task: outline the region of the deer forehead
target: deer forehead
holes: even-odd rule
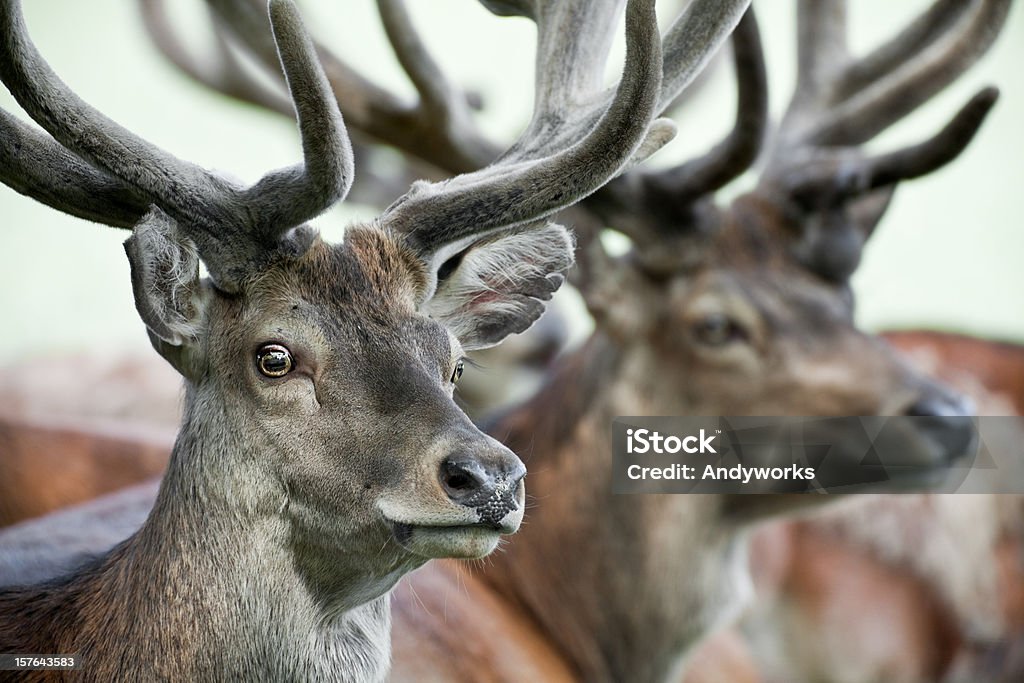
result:
[[[248,283],[240,297],[222,297],[222,308],[211,317],[224,323],[211,326],[212,335],[235,346],[263,342],[293,343],[319,355],[344,356],[365,363],[421,362],[434,367],[460,351],[458,343],[446,328],[417,311],[417,302],[426,281],[422,262],[393,234],[375,227],[361,226],[348,230],[344,243],[330,244],[318,239],[300,258],[284,258],[268,266]]]
[[[846,328],[852,326],[852,308],[850,296],[842,287],[824,281],[791,262],[787,267],[750,259],[740,265],[735,260],[728,264],[706,263],[701,270],[675,282],[671,294],[672,307],[690,317],[721,313],[733,316],[749,323],[756,321],[768,331],[778,334],[792,332],[808,334],[812,329],[821,334],[830,329]]]
[[[357,321],[361,318],[368,320],[391,320],[415,314],[417,298],[427,280],[422,264],[402,243],[389,233],[375,228],[360,227],[348,230],[344,243],[330,244],[318,239],[300,258],[283,258],[265,269],[249,282],[240,301],[246,318],[257,318],[289,309],[306,311],[306,315],[319,316],[324,324],[334,320]]]

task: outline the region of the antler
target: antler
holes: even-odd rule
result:
[[[16,191],[71,215],[121,228],[131,228],[146,211],[149,203],[144,194],[101,170],[93,167],[67,150],[52,138],[0,109],[0,181]]]
[[[609,47],[610,19],[618,8],[617,3],[603,3],[544,0],[482,0],[483,4],[497,14],[526,16],[538,25],[538,48],[561,62],[561,66],[538,59],[534,117],[518,142],[501,158],[503,162],[530,159],[546,146],[563,144],[587,128],[602,111],[610,111],[611,94],[600,92],[599,83]],[[662,41],[663,71],[660,93],[651,111],[660,116],[696,78],[747,10],[750,0],[694,0],[676,20]],[[754,157],[762,134],[766,112],[763,60],[756,26],[752,16],[738,38],[742,44],[737,57],[741,75],[741,124],[729,141],[683,172],[677,172],[676,180],[692,173],[691,191],[699,193],[701,184],[725,183],[750,162],[736,157]],[[645,212],[636,210],[647,201],[646,180],[635,181],[635,173],[609,184],[585,200],[572,219],[578,228],[593,224],[593,213],[607,219],[610,213],[640,215]],[[657,120],[632,161],[643,160],[675,135],[675,126],[665,119]],[[575,120],[566,120],[564,109],[578,105]],[[651,234],[638,228],[633,235]],[[578,103],[593,103],[580,111]]]
[[[452,174],[476,170],[496,158],[503,148],[481,134],[472,117],[467,96],[447,80],[418,35],[401,0],[377,0],[382,22],[398,59],[418,92],[419,101],[410,105],[366,78],[321,44],[316,47],[349,126],[374,139],[393,146]],[[607,48],[605,38],[611,30],[597,17],[616,17],[622,0],[605,3],[556,3],[540,1],[481,0],[495,14],[526,16],[539,21],[539,44],[546,41],[579,59],[562,59],[563,83],[587,90],[601,75]],[[664,41],[665,66],[659,113],[697,76],[742,15],[750,0],[695,0],[670,30]],[[264,17],[255,6],[256,0],[206,0],[223,23],[263,65],[273,65],[273,49],[268,40]],[[530,154],[556,140],[548,139],[540,128],[546,114],[539,108],[529,132],[520,137],[520,144],[506,154]],[[641,157],[651,153],[672,135],[672,127],[663,121],[639,152]],[[579,130],[589,130],[612,99],[611,91],[595,97],[590,119],[579,119]],[[554,72],[538,69],[538,104],[547,101],[544,84]],[[231,93],[229,88],[208,80],[210,86]],[[577,36],[585,36],[598,43],[571,40]],[[576,95],[565,91],[564,102],[571,102]],[[580,134],[563,129],[565,139]],[[181,57],[170,53],[172,61],[181,62]],[[551,106],[560,107],[558,99],[551,99]]]
[[[269,249],[283,249],[293,253],[308,247],[309,232],[292,230],[344,197],[352,178],[351,150],[341,116],[294,5],[286,0],[270,0],[269,8],[275,41],[297,113],[305,163],[270,173],[250,188],[240,189],[200,167],[177,158],[128,131],[81,100],[53,72],[28,37],[19,0],[0,0],[0,78],[26,112],[64,148],[5,119],[3,146],[14,162],[1,171],[5,183],[61,210],[78,207],[70,212],[123,228],[129,218],[142,219],[142,203],[153,204],[175,219],[198,247],[215,281],[231,292],[245,276],[246,265]],[[106,190],[93,200],[82,202],[84,194],[96,189]],[[69,188],[60,174],[66,170],[77,183]],[[33,142],[27,151],[18,145],[19,139]],[[24,177],[40,181],[29,186]]]
[[[663,241],[665,233],[678,232],[692,226],[697,204],[740,175],[755,161],[760,151],[768,121],[768,88],[763,51],[753,7],[748,7],[731,36],[733,67],[736,75],[737,99],[734,127],[724,140],[700,157],[661,171],[635,170],[608,184],[587,203],[586,208],[595,213],[606,224],[612,225],[632,238],[634,242],[656,244]],[[675,24],[669,36],[678,35],[678,42],[684,43],[682,30],[686,17],[685,13]],[[692,3],[687,13],[695,11],[697,3]],[[671,95],[667,92],[663,97],[664,104]]]
[[[885,154],[866,156],[859,146],[921,104],[958,77],[990,47],[1005,20],[1010,0],[975,0],[966,3],[937,0],[912,23],[875,50],[859,59],[848,54],[846,30],[846,4],[841,0],[804,0],[799,6],[797,87],[786,115],[777,132],[760,183],[768,192],[789,198],[810,211],[830,210],[870,193],[879,195],[871,211],[854,210],[858,222],[870,222],[880,217],[891,189],[900,181],[928,174],[955,158],[971,141],[997,97],[997,90],[988,87],[975,95],[938,134],[916,145]],[[669,233],[709,227],[708,215],[702,209],[714,192],[748,168],[759,156],[767,122],[767,85],[759,38],[751,8],[732,36],[738,92],[736,125],[728,138],[704,157],[661,172],[632,172],[611,183],[586,204],[605,222],[628,234],[635,242],[657,244]]]
[[[845,4],[836,0],[803,1],[798,12],[800,42],[797,87],[769,157],[763,182],[781,188],[805,205],[834,206],[877,189],[893,186],[900,181],[932,172],[956,157],[973,138],[999,93],[992,87],[980,91],[957,113],[943,131],[924,142],[893,153],[869,158],[856,149],[946,87],[982,56],[994,41],[1006,19],[1011,0],[979,0],[956,2],[937,0],[907,27],[865,57],[853,59],[846,50]]]
[[[621,6],[617,3],[591,3],[584,0],[532,9],[541,33],[537,48],[537,95],[533,120],[521,137],[499,161],[479,171],[436,184],[418,184],[384,214],[383,221],[408,234],[412,243],[422,252],[429,251],[434,243],[456,244],[470,225],[481,228],[509,226],[543,218],[584,198],[617,174],[646,140],[655,139],[648,147],[654,149],[667,141],[664,124],[652,121],[658,105],[662,66],[653,0],[630,0],[626,9],[627,56],[622,78],[609,104],[593,97],[600,85],[597,77],[610,41],[610,27]],[[556,31],[563,31],[561,42],[545,38]],[[567,21],[573,21],[573,32],[564,31]]]
[[[277,248],[294,254],[309,245],[311,231],[291,230],[345,194],[353,172],[348,139],[325,76],[318,66],[315,45],[302,29],[295,7],[284,0],[269,0],[273,36],[298,115],[306,163],[269,174],[252,187],[242,190],[198,167],[178,159],[133,135],[82,102],[50,71],[26,37],[17,1],[2,0],[3,69],[0,75],[25,109],[57,142],[34,135],[30,154],[19,153],[15,143],[26,138],[24,127],[4,118],[9,143],[4,154],[14,157],[14,170],[4,169],[5,181],[56,207],[116,225],[127,225],[152,203],[176,221],[197,246],[215,281],[230,290],[245,276],[245,261],[261,258],[257,250]],[[572,38],[575,49],[562,51],[554,40],[537,46],[540,73],[566,73],[564,85],[590,104],[558,103],[559,91],[545,82],[538,87],[550,94],[538,98],[538,112],[556,117],[543,144],[534,142],[531,128],[502,160],[480,170],[440,183],[418,182],[378,220],[382,225],[406,235],[406,240],[432,268],[486,233],[540,220],[590,194],[616,174],[638,153],[648,153],[667,140],[670,127],[652,120],[658,104],[662,66],[653,0],[630,0],[626,12],[627,58],[622,80],[607,101],[587,93],[597,86],[596,67],[579,68],[571,60],[586,53],[583,42],[595,38],[608,43],[609,37],[579,33]],[[610,27],[619,6],[578,1],[575,16],[587,26]],[[62,166],[74,170],[79,184],[66,192],[56,178],[46,182],[46,159],[58,159]],[[420,88],[435,91],[434,102],[453,101],[423,70]],[[406,23],[397,2],[382,2],[394,30]],[[216,0],[217,4],[238,9],[240,20],[250,16],[236,0]],[[81,202],[82,192],[101,189],[91,202]],[[407,35],[402,50],[418,49]],[[24,182],[24,177],[44,178],[43,184]]]
[[[215,44],[212,59],[199,59],[176,33],[167,15],[165,0],[141,0],[139,4],[144,25],[160,52],[181,71],[200,84],[233,98],[269,109],[290,118],[295,114],[290,101],[278,91],[261,83],[247,71],[227,38],[224,22],[210,10],[210,22]],[[281,75],[275,62],[273,71],[267,70],[279,79]]]
[[[479,169],[497,157],[501,149],[479,132],[470,114],[469,98],[446,80],[423,45],[401,3],[380,0],[379,7],[383,23],[400,62],[407,71],[419,95],[419,102],[410,104],[364,77],[322,44],[315,45],[330,83],[335,92],[348,125],[374,139],[394,146],[451,173],[460,173]],[[253,56],[267,68],[276,68],[276,58],[264,14],[260,9],[258,0],[207,0],[215,13]]]

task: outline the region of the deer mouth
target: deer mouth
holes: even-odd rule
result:
[[[402,548],[417,555],[431,559],[447,558],[466,559],[476,559],[486,556],[496,548],[501,536],[515,532],[519,524],[483,522],[460,525],[421,525],[399,522],[391,522],[393,538]]]
[[[847,466],[832,466],[828,472],[831,482],[826,484],[844,492],[866,491],[883,492],[918,492],[932,490],[954,482],[957,474],[964,476],[975,454],[979,443],[972,417],[958,415],[952,416],[934,415],[930,416],[912,416],[895,419],[872,438],[878,459],[877,463],[867,464],[859,444],[848,449],[841,440],[835,444],[835,463],[843,463]]]

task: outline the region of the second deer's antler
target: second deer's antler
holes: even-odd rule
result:
[[[835,0],[800,3],[798,19],[799,46],[797,87],[768,157],[763,182],[779,187],[803,205],[836,206],[850,199],[931,172],[952,160],[965,148],[982,123],[998,94],[994,88],[985,88],[974,96],[940,133],[921,143],[893,153],[870,157],[857,148],[931,98],[955,80],[987,51],[1003,26],[1011,0],[977,0],[962,2],[938,0],[895,36],[862,58],[851,57],[846,48],[846,4]]]

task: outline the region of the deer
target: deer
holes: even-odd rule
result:
[[[183,376],[185,385],[184,419],[153,505],[138,531],[106,553],[53,582],[0,590],[0,651],[17,653],[79,653],[83,680],[142,679],[382,680],[388,665],[389,592],[401,576],[433,558],[483,558],[520,525],[524,504],[524,465],[510,450],[476,428],[451,400],[466,349],[489,346],[533,323],[573,260],[570,236],[547,218],[588,194],[672,135],[671,127],[653,120],[662,67],[653,1],[631,0],[626,9],[627,58],[619,85],[596,104],[549,103],[557,140],[526,141],[493,163],[441,183],[419,182],[372,222],[350,226],[342,244],[326,244],[308,222],[344,197],[354,172],[346,126],[300,16],[291,0],[269,0],[265,12],[298,121],[304,162],[272,172],[248,188],[178,158],[121,127],[75,95],[50,68],[29,38],[19,0],[0,1],[0,79],[41,131],[5,112],[0,115],[0,181],[64,213],[132,231],[125,244],[137,308],[155,350]],[[574,76],[558,54],[543,45],[536,53],[540,71],[560,73],[568,89]]]
[[[890,154],[868,155],[860,146],[964,73],[993,41],[1006,14],[1007,2],[937,3],[897,36],[860,60],[846,54],[841,2],[800,4],[799,86],[789,111],[764,154],[767,119],[766,76],[753,14],[745,14],[732,37],[739,93],[737,124],[725,142],[698,160],[660,172],[630,171],[565,214],[581,231],[579,284],[596,321],[597,331],[581,349],[564,357],[540,394],[494,421],[487,430],[529,458],[532,495],[538,500],[527,530],[477,572],[452,563],[431,563],[405,579],[394,596],[394,680],[676,680],[698,643],[736,618],[750,592],[745,556],[750,530],[759,522],[810,509],[826,501],[798,496],[609,496],[607,424],[623,414],[879,414],[942,417],[968,412],[966,399],[906,365],[887,345],[854,327],[849,282],[866,240],[881,219],[898,183],[938,170],[965,149],[994,103],[995,91],[987,88],[969,101],[937,136]],[[715,193],[763,156],[758,186],[725,208],[714,204]],[[557,34],[544,20],[557,6],[524,1],[491,3],[497,10],[531,16],[549,41]],[[918,435],[906,447],[941,468],[962,453]],[[594,235],[608,224],[631,238],[632,250],[621,258],[607,255]],[[666,33],[664,54],[673,55],[670,38],[686,35],[709,6],[697,2]],[[666,65],[661,108],[678,93],[664,83],[680,84],[704,63],[700,58],[678,72]],[[381,114],[373,125],[385,140],[394,121]],[[400,47],[410,53],[422,47],[407,31]],[[438,144],[451,149],[466,142],[462,137]],[[913,55],[927,51],[930,59],[914,64]]]
[[[582,241],[580,286],[598,328],[583,348],[565,358],[540,394],[488,425],[488,430],[529,459],[536,509],[529,514],[527,531],[478,571],[437,563],[406,578],[394,600],[394,680],[522,680],[523,672],[551,671],[543,680],[678,680],[697,644],[737,617],[750,591],[745,556],[750,530],[759,522],[811,509],[825,500],[779,496],[611,496],[608,424],[618,415],[952,415],[970,412],[967,400],[905,364],[883,341],[855,329],[848,281],[899,183],[935,171],[965,149],[996,100],[993,88],[977,93],[938,134],[913,146],[883,154],[864,153],[862,145],[957,78],[995,40],[1010,3],[935,3],[895,37],[864,57],[852,58],[847,51],[841,2],[799,2],[799,82],[786,114],[762,153],[766,122],[766,80],[751,13],[738,26],[732,40],[739,88],[737,122],[730,136],[705,157],[658,173],[635,169],[571,210],[576,228],[610,226],[632,238],[632,252],[615,259],[602,252],[600,240]],[[714,205],[713,193],[757,160],[761,163],[757,186],[724,209]],[[493,635],[531,630],[514,651]],[[494,597],[486,619],[475,609],[484,594]],[[952,448],[931,453],[937,464],[955,456]],[[486,673],[468,663],[483,660]]]

